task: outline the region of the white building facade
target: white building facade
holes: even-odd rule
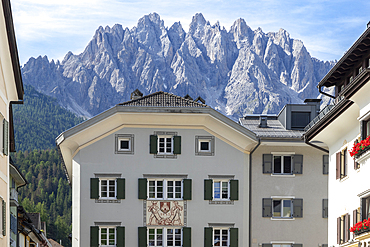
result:
[[[203,104],[166,93],[158,92],[117,106],[61,134],[56,140],[63,157],[67,173],[71,183],[73,196],[72,207],[72,246],[247,246],[249,241],[249,178],[249,153],[257,143],[255,134]]]
[[[370,166],[369,154],[366,140],[370,133],[370,100],[369,96],[370,88],[369,78],[370,52],[370,27],[361,36],[322,80],[318,87],[335,88],[335,95],[326,95],[334,99],[335,104],[327,107],[321,113],[306,129],[305,142],[321,142],[326,144],[329,148],[329,204],[328,239],[330,246],[367,246],[370,241],[370,234],[367,222],[369,216],[370,186],[369,182]],[[351,151],[356,143],[363,146],[355,155]],[[358,227],[354,230],[356,223]]]

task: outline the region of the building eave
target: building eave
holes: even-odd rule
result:
[[[324,87],[330,87],[335,85],[334,81],[336,81],[335,76],[336,78],[339,76],[334,74],[336,73],[341,74],[346,73],[347,69],[347,68],[352,67],[350,66],[358,61],[354,61],[355,58],[362,56],[357,54],[356,53],[357,49],[362,51],[358,53],[363,55],[363,50],[370,51],[370,28],[367,28],[364,32],[348,50],[344,55],[326,75],[320,82],[319,81],[318,87],[326,86]]]

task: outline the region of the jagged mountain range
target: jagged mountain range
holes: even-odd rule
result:
[[[317,98],[319,94],[316,85],[335,63],[319,60],[310,56],[302,41],[290,38],[289,33],[281,28],[278,32],[265,33],[259,28],[253,31],[243,19],[237,19],[228,31],[218,23],[211,25],[201,13],[194,16],[187,33],[178,21],[170,27],[166,27],[158,14],[152,13],[141,18],[135,27],[129,29],[117,24],[112,27],[99,27],[92,39],[81,54],[76,55],[71,52],[67,53],[62,61],[50,60],[46,57],[31,58],[22,68],[22,75],[25,84],[30,84],[38,91],[56,98],[62,106],[81,116],[89,118],[119,103],[130,99],[130,93],[138,88],[144,95],[160,90],[183,96],[188,94],[194,98],[201,96],[209,105],[234,119],[243,115],[253,113],[277,113],[286,103],[299,103],[306,98]]]

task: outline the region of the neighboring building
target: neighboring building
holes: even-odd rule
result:
[[[142,97],[133,95],[136,99],[116,106],[62,133],[57,139],[57,144],[63,157],[68,179],[72,185],[72,246],[78,246],[202,246],[248,246],[249,226],[249,190],[249,152],[258,144],[255,134],[204,104],[163,92],[158,92]]]
[[[328,230],[328,242],[330,246],[367,246],[370,241],[370,234],[367,220],[370,216],[370,185],[369,181],[370,169],[370,151],[360,151],[352,158],[350,153],[355,143],[368,138],[370,131],[370,85],[369,81],[370,75],[370,29],[368,23],[368,28],[321,81],[318,86],[321,92],[322,87],[335,88],[335,96],[327,95],[334,99],[335,104],[327,107],[306,127],[305,142],[324,142],[329,148],[329,207]],[[368,226],[358,227],[355,232],[351,232],[351,227],[361,222]],[[364,141],[362,145],[366,150],[369,143]]]
[[[9,152],[15,151],[13,123],[12,118],[12,104],[17,103],[21,103],[23,99],[23,87],[17,49],[15,38],[11,9],[9,0],[2,0],[0,11],[0,213],[0,246],[5,247],[10,245],[14,246],[15,242],[14,235],[12,235],[14,228],[14,214],[16,214],[13,209],[11,211],[11,204],[16,202],[14,199],[15,195],[14,187],[13,181],[17,182],[18,175],[11,177],[14,171],[15,167],[9,164]],[[20,182],[19,186],[24,182]]]
[[[18,233],[17,224],[17,218],[18,214],[17,209],[19,205],[18,198],[18,189],[23,186],[24,186],[28,183],[27,182],[24,177],[21,173],[13,163],[11,159],[10,158],[9,171],[9,186],[10,194],[9,198],[10,204],[10,211],[9,209],[10,217],[10,229],[9,233],[10,239],[10,246],[18,247],[17,241],[18,237],[17,238]]]
[[[306,104],[287,104],[278,115],[247,115],[239,120],[241,125],[254,132],[259,140],[259,145],[251,155],[252,164],[251,173],[251,186],[252,190],[251,197],[251,242],[250,247],[272,247],[327,246],[327,164],[323,163],[328,154],[317,148],[310,146],[303,142],[302,137],[304,127],[317,116],[320,105],[320,100],[305,100]]]
[[[312,100],[304,105],[287,105],[278,116],[261,117],[266,120],[267,127],[259,127],[260,117],[248,116],[238,124],[202,103],[194,102],[188,95],[184,98],[163,92],[154,93],[143,97],[138,90],[131,95],[132,100],[118,105],[89,120],[62,133],[56,141],[63,158],[68,180],[72,185],[72,242],[73,246],[178,246],[275,246],[322,246],[326,244],[327,219],[323,215],[323,203],[327,202],[327,177],[323,172],[323,151],[305,144],[301,139],[304,126],[317,115],[319,102]],[[315,234],[314,239],[306,233]],[[278,158],[281,165],[278,172]],[[305,225],[305,232],[299,227]]]
[[[17,212],[18,212],[18,242],[17,247],[52,247],[57,245],[52,245],[50,241],[46,237],[45,221],[41,223],[40,214],[38,213],[27,213],[22,206],[18,206]]]

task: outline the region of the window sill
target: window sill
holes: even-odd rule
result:
[[[221,200],[209,200],[209,204],[216,205],[234,205],[234,200],[226,200],[228,201],[224,200],[225,201]]]
[[[154,158],[162,158],[175,159],[177,158],[177,154],[154,154]]]
[[[121,203],[121,199],[95,199],[95,203]]]
[[[341,178],[339,182],[343,182],[347,180],[349,176],[347,174],[345,177]]]
[[[277,218],[271,217],[271,220],[276,221],[291,221],[296,219],[294,218],[279,218],[275,217]]]
[[[167,199],[161,198],[147,198],[148,201],[184,201],[184,199],[182,198],[165,198]]]
[[[272,177],[284,177],[291,178],[295,177],[295,174],[271,174]]]

